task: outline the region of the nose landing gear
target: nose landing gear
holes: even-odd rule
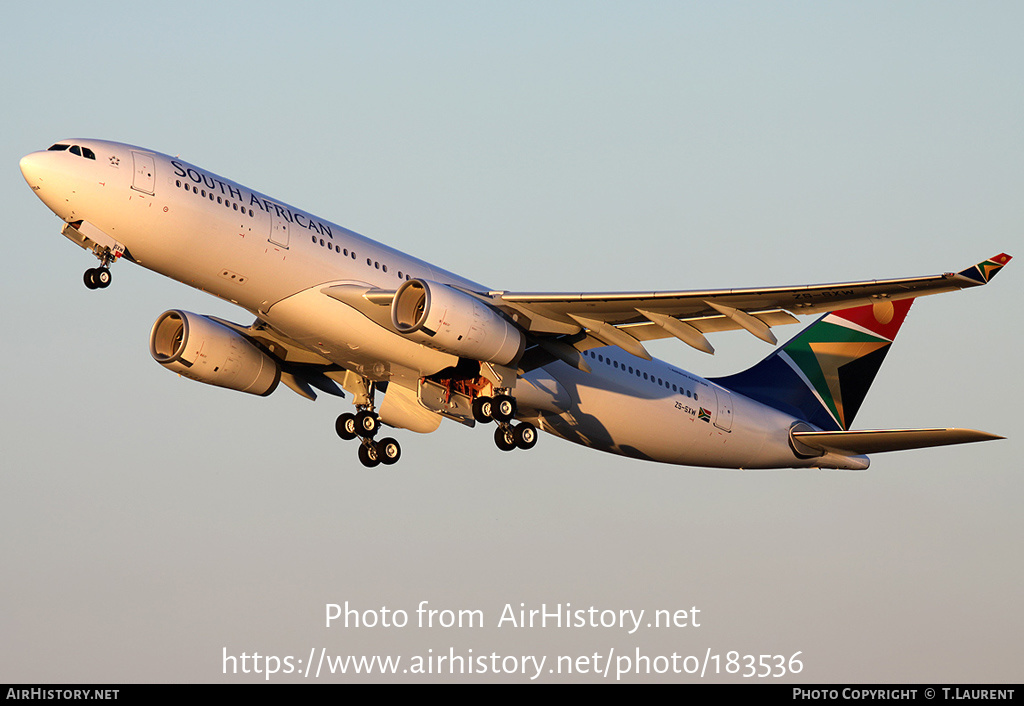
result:
[[[98,268],[91,268],[86,270],[84,274],[84,283],[87,288],[92,289],[102,289],[108,287],[112,280],[112,276],[108,267],[105,265]]]
[[[112,281],[112,276],[110,270],[110,265],[116,258],[115,252],[109,248],[106,248],[101,251],[94,251],[101,264],[99,268],[91,268],[86,270],[83,277],[85,286],[90,289],[103,289],[109,286]]]
[[[83,277],[85,286],[90,289],[102,289],[108,287],[112,280],[110,272],[110,265],[127,252],[125,246],[89,222],[82,220],[65,223],[61,231],[63,235],[94,255],[100,262],[100,267],[86,270]]]

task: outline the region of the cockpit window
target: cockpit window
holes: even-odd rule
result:
[[[71,153],[92,160],[97,160],[94,151],[89,148],[76,145],[72,145],[57,143],[48,148],[48,151],[62,151],[67,150]]]

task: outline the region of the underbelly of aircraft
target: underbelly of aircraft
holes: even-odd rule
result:
[[[548,373],[567,393],[569,403],[561,413],[545,412],[538,416],[541,429],[570,441],[619,455],[673,464],[730,468],[783,468],[804,465],[789,448],[786,431],[791,421],[787,416],[741,397],[734,400],[730,430],[715,425],[712,411],[685,397],[627,385],[628,380],[616,380],[580,372],[563,364],[554,364]],[[528,376],[544,385],[544,374]]]

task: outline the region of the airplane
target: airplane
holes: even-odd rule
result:
[[[90,139],[67,139],[20,159],[21,173],[38,198],[63,221],[61,234],[99,258],[100,266],[85,271],[84,286],[99,291],[111,285],[111,267],[121,258],[236,304],[256,318],[249,326],[173,308],[158,316],[150,335],[150,353],[160,365],[191,380],[260,396],[270,395],[282,384],[304,397],[351,395],[355,410],[338,415],[334,429],[342,439],[358,441],[358,458],[365,467],[396,464],[403,452],[394,437],[377,438],[382,426],[429,434],[446,418],[471,427],[495,422],[495,446],[505,451],[535,447],[539,430],[595,449],[654,462],[733,469],[806,468],[862,470],[870,465],[867,454],[1004,438],[987,432],[955,428],[851,429],[852,421],[915,298],[984,285],[1012,259],[1005,252],[958,272],[906,278],[780,287],[646,292],[534,293],[490,289],[172,156],[128,144]],[[704,353],[715,353],[707,334],[742,329],[774,346],[779,342],[771,329],[813,314],[821,316],[794,338],[745,371],[710,380],[651,357],[643,343],[672,336]]]

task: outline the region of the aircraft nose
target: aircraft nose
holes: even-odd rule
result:
[[[21,158],[19,163],[20,169],[26,181],[31,185],[33,181],[33,177],[35,173],[33,154],[29,154]]]
[[[41,187],[42,175],[43,171],[39,152],[35,152],[22,157],[19,163],[20,169],[26,181],[34,190],[38,191]]]
[[[69,189],[66,168],[59,163],[59,152],[37,151],[24,156],[19,163],[23,177],[36,196],[49,208],[63,218],[70,215],[68,208],[73,189]]]

